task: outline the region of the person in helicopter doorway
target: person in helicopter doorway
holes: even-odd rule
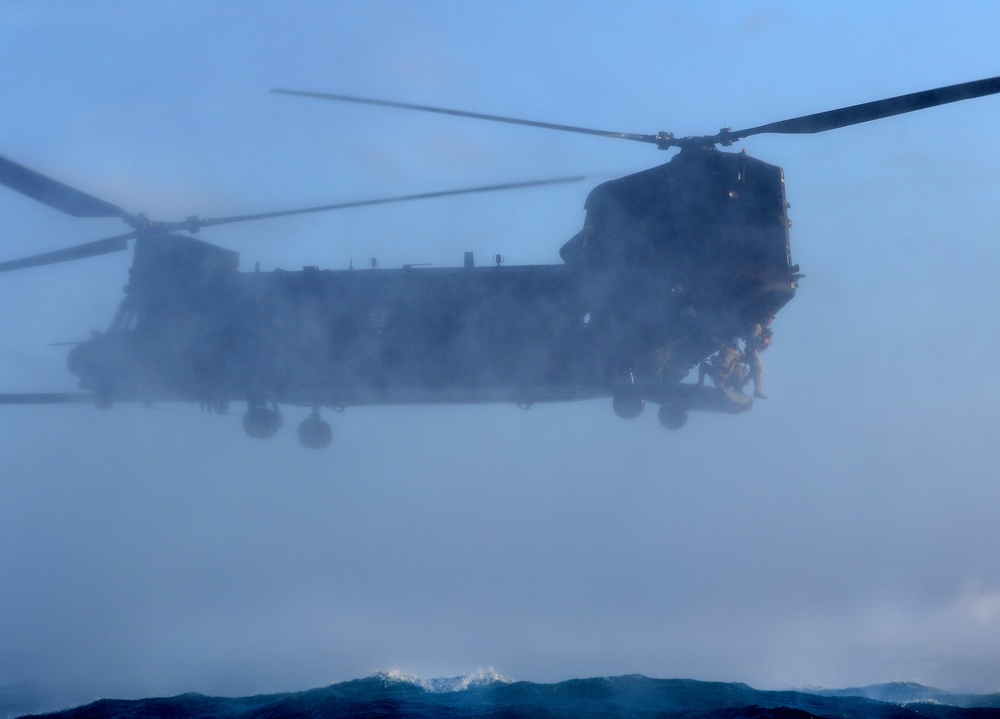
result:
[[[706,362],[700,363],[698,373],[698,386],[703,386],[706,375],[711,378],[715,386],[733,389],[741,384],[745,371],[741,363],[741,354],[739,350],[738,338],[734,337],[725,341],[720,349],[712,358],[710,363]]]
[[[742,357],[742,363],[747,365],[749,376],[754,386],[753,397],[762,399],[767,397],[763,391],[763,384],[764,370],[760,354],[768,348],[771,344],[773,334],[770,325],[774,318],[774,314],[768,312],[761,321],[753,323],[746,337]]]

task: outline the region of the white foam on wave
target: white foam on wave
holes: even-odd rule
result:
[[[481,668],[467,675],[447,678],[422,678],[394,669],[374,674],[372,678],[378,678],[387,683],[406,683],[418,686],[426,691],[439,693],[463,691],[473,687],[480,687],[495,684],[511,684],[514,680],[499,673],[494,668],[490,667],[485,669]]]

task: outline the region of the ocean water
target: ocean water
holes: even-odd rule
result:
[[[64,719],[133,719],[161,717],[211,719],[300,719],[325,717],[514,719],[524,717],[597,719],[656,718],[710,719],[835,717],[839,719],[946,717],[1000,718],[1000,695],[957,695],[906,682],[839,690],[789,691],[761,691],[740,683],[724,683],[677,679],[654,679],[638,675],[579,679],[549,684],[515,681],[488,669],[463,677],[423,679],[392,671],[308,691],[237,698],[222,698],[193,694],[137,700],[103,699],[87,705],[44,715]]]

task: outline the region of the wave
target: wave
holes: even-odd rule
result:
[[[464,691],[474,687],[483,687],[498,684],[512,684],[514,680],[497,672],[493,667],[485,669],[481,668],[471,674],[447,678],[424,678],[416,677],[395,669],[384,672],[379,672],[368,677],[381,680],[387,683],[406,683],[415,685],[428,692],[453,692]]]
[[[424,679],[395,670],[304,692],[235,698],[208,697],[198,694],[139,700],[100,700],[92,704],[46,715],[52,719],[142,719],[167,716],[178,719],[274,719],[318,717],[393,717],[399,719],[513,719],[543,717],[554,719],[663,719],[669,717],[688,719],[799,719],[834,717],[842,719],[903,719],[1000,718],[1000,695],[955,695],[918,685],[900,683],[843,690],[761,691],[740,683],[707,682],[685,679],[653,679],[639,675],[580,679],[548,684],[512,680],[491,668],[452,678]]]

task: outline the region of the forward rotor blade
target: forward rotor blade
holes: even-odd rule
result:
[[[336,94],[323,93],[276,88],[270,91],[274,93],[353,103],[374,105],[472,118],[548,129],[652,143],[657,143],[659,139],[656,135],[625,133],[549,123],[501,116],[415,104],[381,100]]]
[[[95,395],[91,393],[1,393],[0,398],[0,405],[60,404],[93,404],[95,400]]]
[[[565,177],[476,187],[444,191],[432,192],[375,199],[348,202],[281,211],[219,218],[208,218],[195,221],[198,227],[205,227],[238,222],[273,218],[287,216],[401,202],[477,193],[532,187],[581,181],[585,176]]]
[[[770,133],[783,134],[812,134],[969,99],[1000,93],[1000,77],[993,77],[909,94],[785,120],[734,132],[720,133],[721,141],[731,141],[758,134]]]
[[[75,217],[119,217],[131,223],[136,218],[117,206],[78,190],[5,158],[0,155],[0,183],[22,194]]]
[[[4,272],[33,267],[59,263],[79,259],[111,253],[127,249],[127,241],[137,236],[137,232],[131,232],[126,234],[82,244],[63,249],[8,261],[0,262],[0,272]]]

